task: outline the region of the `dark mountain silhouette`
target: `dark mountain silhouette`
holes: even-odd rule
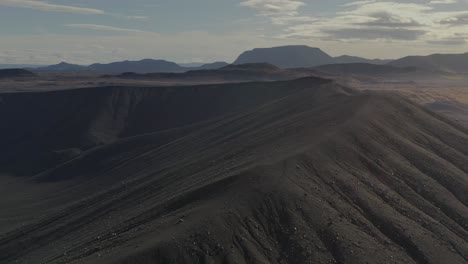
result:
[[[0,130],[0,209],[0,263],[317,263],[439,263],[466,264],[468,257],[468,131],[437,115],[399,96],[373,92],[359,92],[324,79],[304,78],[295,81],[170,87],[108,87],[57,91],[1,94],[0,118],[9,128]]]
[[[208,70],[219,69],[228,66],[229,64],[225,62],[216,62],[212,63],[204,64],[198,67],[195,67],[195,70]]]
[[[406,57],[393,61],[388,64],[402,67],[417,67],[423,69],[456,73],[461,73],[465,74],[468,73],[468,52],[463,54],[435,54],[427,56],[410,56]]]
[[[392,60],[372,59],[367,59],[359,57],[346,55],[341,55],[343,56],[335,57],[334,58],[334,63],[340,64],[349,63],[364,63],[377,64],[381,65],[382,64],[386,64],[392,61]]]
[[[21,69],[0,69],[0,79],[20,78],[29,77],[34,77],[37,76],[33,73],[27,70]]]
[[[270,64],[264,63],[229,65],[218,69],[206,70],[195,70],[182,73],[159,73],[139,74],[131,72],[121,74],[116,76],[104,75],[103,78],[115,77],[125,79],[142,79],[165,82],[172,82],[179,83],[183,82],[192,83],[212,83],[235,82],[260,81],[290,80],[313,75],[314,72],[310,70],[298,71],[293,71],[279,68]]]
[[[218,69],[226,66],[230,64],[226,62],[214,62],[212,63],[178,63],[178,65],[187,69],[188,70],[194,70],[213,69]]]
[[[63,62],[59,64],[36,68],[31,70],[42,72],[80,72],[84,71],[100,73],[117,74],[128,72],[133,72],[141,74],[150,73],[157,73],[159,72],[163,73],[174,72],[172,73],[184,72],[192,70],[213,69],[217,69],[230,64],[223,62],[219,62],[204,64],[198,67],[183,67],[173,62],[162,60],[145,59],[138,61],[126,61],[103,64],[98,63],[87,66],[72,64]]]
[[[193,62],[191,63],[177,63],[179,66],[187,68],[197,68],[203,65],[205,65],[205,63],[197,62]]]
[[[334,63],[333,58],[318,48],[314,48],[306,46],[281,46],[283,47],[263,48],[258,48],[242,53],[233,64],[260,63],[268,63],[283,68],[290,68],[311,67],[326,64]]]
[[[85,71],[87,70],[86,66],[79,65],[75,64],[65,63],[67,62],[61,62],[61,63],[53,65],[31,69],[32,70],[36,71],[51,72],[80,72]]]
[[[129,61],[117,62],[106,64],[93,64],[88,67],[90,70],[103,73],[119,73],[126,72],[130,71],[138,73],[164,72],[183,72],[184,68],[173,62],[162,60],[145,59],[138,61]]]
[[[282,69],[272,64],[266,63],[249,63],[245,64],[236,64],[228,65],[218,70],[227,71],[240,70],[247,71],[251,70],[258,71],[281,71]]]

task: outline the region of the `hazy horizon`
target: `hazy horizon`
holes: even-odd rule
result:
[[[144,0],[132,1],[114,0],[111,5],[102,0],[50,1],[26,0],[0,0],[0,31],[2,35],[2,44],[0,48],[0,64],[55,64],[63,61],[85,65],[97,62],[104,63],[123,60],[160,59],[181,63],[225,61],[232,62],[241,52],[255,48],[289,45],[306,45],[320,48],[331,56],[350,55],[373,59],[393,59],[411,55],[426,55],[436,53],[463,53],[468,51],[468,10],[468,0],[443,0],[383,1],[373,0],[357,1],[335,0],[320,2],[285,0],[239,0],[217,1],[213,0],[185,1],[177,0],[168,2]]]
[[[219,62],[233,63],[237,57],[236,55],[233,60],[229,60],[197,61],[173,61],[163,58],[157,58],[145,57],[133,59],[130,58],[118,60],[100,61],[96,61],[89,63],[75,63],[72,61],[58,61],[50,63],[35,64],[35,63],[0,63],[0,65],[24,65],[29,67],[54,65],[62,63],[66,63],[79,65],[84,66],[88,66],[95,63],[103,63],[103,64],[115,62],[126,61],[138,61],[146,59],[159,60],[164,60],[175,63],[181,66],[190,67],[194,67],[201,66],[207,64]],[[408,54],[401,57],[390,58],[380,57],[365,57],[352,54],[345,54],[333,55],[333,57],[337,57],[346,55],[359,57],[370,60],[374,59],[389,60],[396,60],[408,56],[422,56],[438,54],[443,54],[439,52],[423,54],[414,55],[416,54]],[[331,53],[319,47],[315,47],[309,46],[312,48],[319,48],[326,53],[331,55]],[[246,51],[258,48],[275,48],[274,47],[267,47],[256,47],[246,50]],[[445,54],[459,54],[457,53],[442,53]],[[296,45],[301,45],[299,44],[293,44]],[[462,53],[467,53],[466,51]]]

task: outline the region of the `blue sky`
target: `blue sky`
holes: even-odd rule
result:
[[[81,64],[89,64],[95,62],[108,62],[129,59],[157,58],[186,63],[190,62],[231,61],[242,51],[254,48],[293,44],[302,44],[318,47],[332,55],[350,54],[371,58],[394,58],[412,54],[449,53],[468,52],[468,0],[366,0],[362,1],[334,0],[151,0],[0,0],[0,64],[24,63],[49,64],[64,61]]]

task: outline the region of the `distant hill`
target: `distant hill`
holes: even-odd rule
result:
[[[410,56],[406,57],[390,62],[389,65],[397,66],[402,67],[417,67],[422,69],[440,71],[456,73],[468,73],[468,52],[463,54],[435,54],[427,56]]]
[[[40,67],[32,70],[38,71],[49,72],[71,72],[86,71],[88,67],[84,66],[75,64],[65,63],[67,62],[61,62],[61,63],[53,65],[42,67]]]
[[[33,73],[27,70],[23,69],[1,69],[0,72],[0,79],[19,78],[30,77],[34,77],[37,76]]]
[[[177,63],[179,66],[189,68],[195,68],[199,67],[203,65],[205,65],[205,63],[195,62],[191,62],[193,63]]]
[[[229,63],[221,61],[217,61],[219,62],[207,63],[177,63],[178,65],[187,69],[201,70],[204,69],[218,69],[226,66],[230,64]]]
[[[260,63],[268,63],[283,68],[291,68],[312,67],[325,64],[330,64],[334,63],[333,58],[318,48],[314,48],[306,46],[281,46],[283,47],[263,48],[258,48],[242,53],[233,64]]]
[[[190,83],[211,83],[234,82],[259,81],[291,80],[312,75],[310,70],[298,72],[286,69],[282,69],[273,65],[265,63],[251,63],[253,64],[230,65],[217,69],[195,70],[189,71],[182,73],[156,73],[140,74],[132,72],[123,73],[115,76],[111,75],[105,75],[101,77],[106,78],[139,79],[168,82],[181,83],[187,82]]]
[[[418,71],[419,69],[415,67],[398,67],[390,65],[379,65],[367,63],[346,63],[342,64],[335,64],[323,65],[313,68],[319,72],[338,75],[347,75],[351,74],[364,75],[380,75],[393,74],[414,73]]]
[[[341,55],[343,56],[334,57],[335,64],[336,63],[340,64],[347,63],[362,63],[381,64],[386,64],[392,61],[392,60],[373,59],[369,59],[353,56],[345,55]]]
[[[224,62],[213,62],[215,63],[204,64],[198,67],[196,67],[198,71],[199,70],[204,70],[219,69],[227,66],[231,64]]]
[[[177,73],[186,72],[192,70],[218,69],[230,65],[225,62],[217,62],[201,65],[194,67],[181,66],[173,62],[163,60],[145,59],[138,61],[123,61],[104,64],[98,63],[87,66],[72,64],[64,62],[54,65],[36,68],[30,70],[41,72],[82,72],[84,71],[111,74],[120,74],[130,72],[141,74],[152,73]]]
[[[97,72],[108,73],[121,73],[129,71],[139,73],[164,72],[181,72],[185,71],[185,68],[180,66],[176,63],[163,60],[144,59],[139,61],[131,61],[115,62],[107,64],[93,64],[87,67],[89,70]]]
[[[266,63],[248,63],[246,64],[237,64],[229,65],[219,69],[221,71],[232,71],[236,70],[249,71],[253,71],[251,70],[258,71],[279,71],[283,70],[274,65]]]

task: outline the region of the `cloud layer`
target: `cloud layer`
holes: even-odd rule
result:
[[[0,6],[16,8],[24,8],[37,10],[51,12],[55,12],[70,13],[88,15],[106,15],[114,17],[135,20],[145,20],[149,18],[146,16],[122,15],[124,14],[111,13],[100,9],[81,7],[66,5],[53,4],[42,1],[36,0],[0,0]]]
[[[247,7],[252,9],[256,11],[259,16],[268,17],[274,24],[279,25],[283,25],[289,23],[289,22],[300,21],[304,22],[314,20],[309,17],[305,16],[299,16],[299,8],[306,5],[303,1],[287,0],[247,0],[241,2],[241,6]]]
[[[163,5],[144,6],[149,10],[124,8],[116,3],[113,10],[122,14],[99,9],[71,6],[62,3],[77,3],[70,0],[64,1],[54,0],[0,0],[0,8],[9,7],[34,9],[43,12],[57,12],[78,14],[71,17],[46,13],[48,23],[32,25],[23,22],[25,18],[18,18],[19,25],[23,24],[23,28],[17,32],[8,28],[2,35],[0,50],[0,63],[56,63],[62,61],[84,64],[96,62],[108,62],[128,59],[159,58],[182,62],[190,62],[192,58],[206,62],[218,60],[233,61],[240,52],[257,47],[303,44],[319,47],[334,56],[348,54],[366,57],[393,58],[409,55],[423,55],[433,53],[457,53],[466,52],[468,48],[468,0],[372,0],[350,1],[344,4],[332,6],[331,2],[298,0],[239,0],[233,4],[224,2],[217,7],[227,5],[235,15],[239,15],[239,20],[221,19],[215,24],[209,16],[188,17],[190,13],[184,14],[184,20],[175,15],[171,24],[162,24],[157,13]],[[155,0],[138,0],[131,6],[143,8],[136,3],[150,2]],[[203,24],[192,19],[206,19]],[[133,16],[126,12],[134,12],[140,16]]]
[[[26,8],[39,10],[46,11],[59,12],[63,12],[81,14],[103,14],[106,13],[102,10],[97,9],[89,8],[78,7],[65,5],[51,4],[46,2],[34,0],[0,0],[0,6],[12,7],[21,8]]]
[[[268,17],[275,24],[284,25],[283,32],[274,36],[285,39],[319,39],[329,41],[398,41],[402,42],[415,41],[428,44],[443,45],[465,45],[468,31],[468,11],[439,11],[439,5],[449,6],[458,2],[457,0],[434,0],[424,3],[414,0],[405,1],[393,0],[365,0],[350,2],[341,6],[335,14],[310,16],[303,15],[301,10],[306,4],[301,1],[275,0],[251,0],[242,2],[241,5],[257,11],[259,15]]]
[[[91,30],[104,31],[118,32],[133,33],[155,34],[157,33],[139,30],[137,29],[132,29],[116,27],[102,25],[92,24],[66,24],[63,26],[74,28],[87,29]]]

